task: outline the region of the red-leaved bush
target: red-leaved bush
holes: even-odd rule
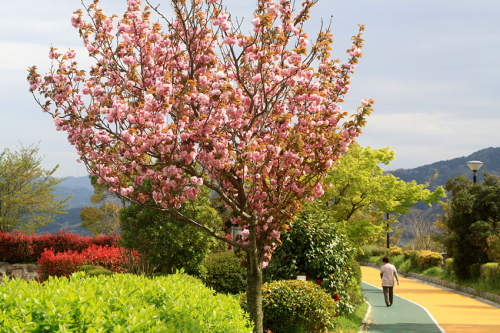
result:
[[[130,264],[130,257],[138,259],[139,255],[136,251],[128,252],[125,256],[125,249],[117,247],[101,246],[92,244],[87,248],[80,252],[70,251],[55,253],[51,250],[45,250],[38,261],[39,267],[39,278],[42,282],[50,276],[69,276],[74,272],[78,271],[82,265],[88,265],[101,266],[112,271],[120,273],[128,272],[127,265]]]
[[[101,236],[96,238],[90,237],[85,237],[75,234],[63,231],[56,234],[33,235],[25,234],[15,230],[13,233],[0,233],[0,261],[5,261],[10,263],[29,262],[35,262],[40,258],[45,249],[50,249],[56,254],[61,252],[72,251],[80,252],[92,245],[106,246],[111,247],[116,247],[119,240],[119,236]]]

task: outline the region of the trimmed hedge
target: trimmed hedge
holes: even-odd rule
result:
[[[235,254],[235,251],[230,250],[211,254],[205,259],[204,264],[206,272],[202,277],[202,279],[207,286],[214,289],[217,293],[234,294],[238,294],[244,292],[246,289],[246,277],[247,279],[246,269],[242,267],[242,256]]]
[[[322,332],[333,331],[334,327],[334,318],[337,314],[336,304],[334,299],[323,289],[317,285],[308,281],[292,280],[282,280],[269,283],[265,283],[262,288],[263,308],[264,319],[263,324],[265,330],[269,330],[275,333],[306,332]]]
[[[4,280],[0,287],[0,326],[3,332],[158,332],[202,332],[225,333],[251,333],[252,326],[247,316],[238,304],[238,300],[225,295],[214,295],[213,291],[203,285],[198,279],[182,274],[177,274],[150,279],[145,277],[128,274],[103,275],[90,277],[81,272],[68,279],[52,278],[42,284],[16,279],[9,281]]]
[[[116,247],[118,243],[119,237],[115,236],[86,237],[62,231],[55,234],[33,235],[22,233],[18,231],[10,233],[0,233],[0,261],[4,261],[9,263],[36,262],[41,256],[45,249],[49,249],[56,253],[71,251],[75,251],[80,252],[92,245]]]
[[[80,270],[81,266],[88,265],[101,266],[111,271],[121,273],[128,272],[129,267],[129,256],[124,255],[123,249],[114,247],[91,245],[80,253],[74,251],[70,251],[55,253],[51,250],[44,251],[38,261],[39,273],[39,277],[42,282],[50,276],[55,276],[60,277],[64,276],[68,277],[73,273]],[[138,258],[138,253],[133,251],[133,257]]]

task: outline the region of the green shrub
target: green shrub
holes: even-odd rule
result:
[[[298,274],[302,273],[325,289],[331,296],[339,298],[337,308],[341,314],[353,312],[356,305],[361,300],[359,275],[353,265],[358,266],[355,262],[355,251],[348,239],[337,230],[335,223],[331,223],[327,215],[321,212],[308,212],[302,214],[294,220],[289,231],[280,238],[282,244],[275,249],[270,264],[262,271],[266,282],[291,279],[296,279]]]
[[[274,333],[317,332],[333,331],[334,325],[333,320],[336,315],[336,304],[334,300],[325,290],[311,282],[307,281],[291,280],[283,280],[264,284],[262,290],[264,322],[264,330],[270,330]]]
[[[410,259],[405,259],[398,268],[398,272],[404,274],[405,274],[411,271],[412,267],[412,264]]]
[[[433,267],[426,269],[423,273],[423,275],[431,277],[438,278],[442,276],[444,272],[442,268],[440,267]]]
[[[403,255],[402,254],[390,258],[390,263],[393,264],[399,271],[399,268],[403,263],[405,260]]]
[[[485,281],[489,283],[493,283],[496,279],[500,279],[499,265],[500,264],[491,262],[492,263],[487,263],[482,265],[478,264],[481,266],[480,269],[480,277]]]
[[[234,253],[236,252],[231,250],[222,252],[210,254],[205,260],[204,265],[207,272],[201,277],[207,286],[212,288],[219,293],[237,294],[246,291],[246,269],[241,267],[243,257]]]
[[[362,246],[361,249],[360,253],[356,259],[361,262],[367,261],[366,260],[370,257],[379,256],[383,256],[387,255],[387,249],[384,247],[372,245],[365,245],[367,246]]]
[[[0,326],[3,332],[185,332],[250,333],[252,329],[249,320],[236,299],[223,295],[214,295],[213,291],[203,285],[198,279],[182,274],[176,274],[165,277],[150,278],[128,274],[103,275],[88,277],[81,271],[68,278],[50,278],[42,284],[16,279],[0,283]]]
[[[388,256],[393,257],[398,256],[403,254],[403,252],[401,248],[394,246],[392,247],[390,247],[387,251]]]
[[[80,271],[81,271],[85,272],[87,276],[109,275],[111,275],[115,274],[115,273],[101,266],[87,265],[82,265],[84,266],[80,267]]]
[[[445,275],[448,277],[452,277],[454,276],[453,259],[454,258],[447,258],[445,262]]]
[[[470,266],[469,267],[469,273],[471,278],[475,280],[479,279],[481,277],[481,273],[480,271],[482,264],[480,263],[476,263]]]

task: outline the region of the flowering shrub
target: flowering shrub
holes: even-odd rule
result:
[[[396,256],[403,255],[403,252],[401,248],[395,246],[391,246],[387,251],[387,252],[390,257],[394,257]]]
[[[75,234],[63,231],[56,234],[33,235],[25,234],[15,230],[13,233],[0,233],[0,260],[11,263],[28,262],[36,262],[41,256],[45,249],[49,249],[56,253],[68,251],[74,251],[81,252],[92,244],[112,247],[117,246],[120,237],[115,236],[102,236],[97,238],[85,237]]]

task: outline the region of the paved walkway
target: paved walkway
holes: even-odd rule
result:
[[[500,308],[482,302],[473,298],[405,278],[400,277],[401,286],[395,286],[394,290],[395,294],[394,303],[392,307],[386,307],[380,287],[381,281],[378,268],[362,267],[363,292],[372,307],[372,311],[368,332],[400,332],[415,333],[419,332],[428,333],[440,332],[453,333],[486,333],[500,332]]]

